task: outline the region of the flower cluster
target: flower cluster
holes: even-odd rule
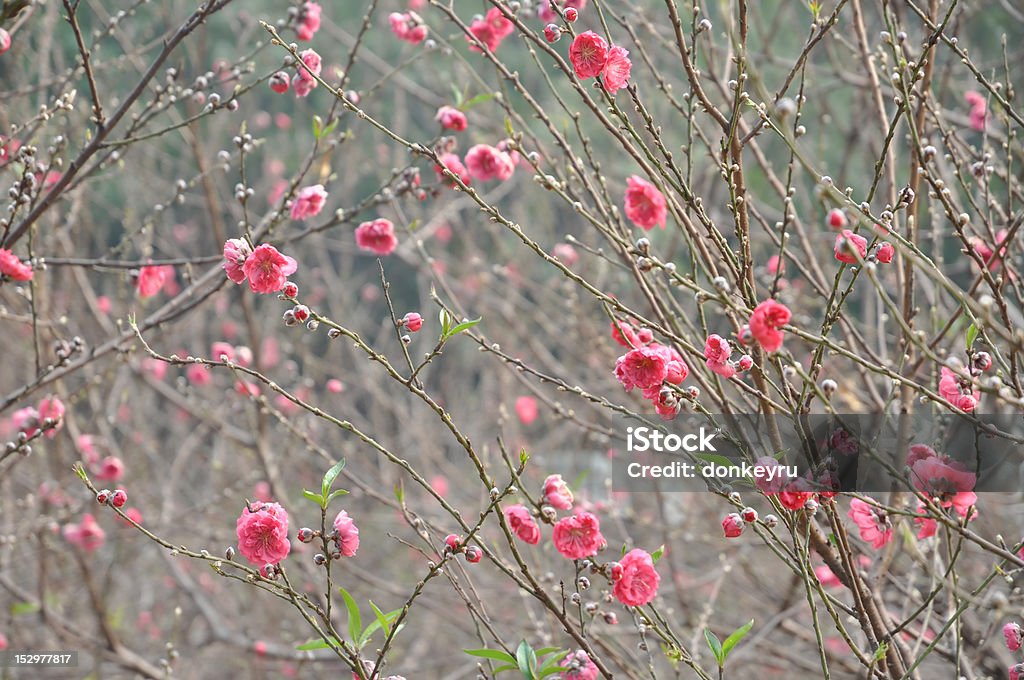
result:
[[[514,23],[504,16],[499,8],[493,6],[484,17],[474,20],[469,27],[470,36],[466,36],[472,51],[482,52],[479,45],[484,45],[491,52],[495,52],[506,37],[514,31]]]
[[[626,87],[631,71],[631,63],[628,50],[616,45],[609,46],[606,40],[593,31],[586,31],[576,36],[569,50],[569,57],[577,77],[583,79],[600,76],[602,86],[611,94]]]
[[[391,13],[388,18],[392,32],[399,39],[414,45],[422,42],[427,36],[427,28],[420,16],[412,11],[404,13]]]
[[[14,412],[11,417],[12,424],[19,434],[27,438],[32,438],[42,430],[48,438],[54,438],[57,432],[63,425],[63,419],[65,412],[65,407],[62,401],[55,396],[51,395],[40,400],[37,407],[25,407]]]
[[[318,3],[307,1],[301,5],[296,16],[296,37],[302,41],[310,41],[321,27],[321,20],[322,8]]]
[[[269,294],[283,290],[288,276],[297,271],[297,262],[292,258],[282,254],[273,246],[268,244],[261,244],[253,250],[244,239],[230,239],[224,243],[223,253],[224,261],[222,265],[229,279],[238,284],[248,280],[250,289],[256,293]]]
[[[712,334],[707,338],[704,351],[707,367],[715,373],[726,379],[731,378],[739,371],[749,370],[753,364],[752,358],[748,355],[741,355],[737,361],[731,360],[732,347],[726,339],[716,334]]]
[[[665,419],[672,419],[678,414],[679,404],[677,393],[672,386],[679,386],[687,376],[689,369],[679,352],[674,349],[651,340],[645,344],[639,344],[616,360],[615,376],[628,392],[637,387],[642,391],[644,398],[650,401],[659,415]],[[619,331],[620,336],[624,333]]]
[[[958,409],[968,413],[974,411],[980,398],[980,392],[974,388],[971,380],[963,377],[943,365],[941,368],[938,389],[941,397],[949,402]]]

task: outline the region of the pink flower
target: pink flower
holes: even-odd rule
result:
[[[269,564],[277,564],[289,554],[291,547],[288,537],[288,514],[278,503],[265,503],[257,501],[243,510],[236,523],[239,552],[252,563],[262,568]]]
[[[344,391],[344,386],[341,380],[335,379],[329,379],[326,383],[326,387],[328,391],[335,394],[339,394]]]
[[[340,552],[347,557],[351,557],[355,555],[359,547],[359,531],[353,520],[344,509],[338,513],[333,523],[334,529],[338,532],[337,544]]]
[[[390,220],[383,218],[362,223],[355,230],[356,243],[361,249],[372,252],[381,256],[386,256],[393,252],[397,246],[398,240],[394,232],[394,226]]]
[[[302,220],[316,215],[320,213],[325,203],[328,194],[322,184],[318,184],[302,188],[294,202],[292,203],[290,215],[292,220]]]
[[[454,180],[446,176],[443,171],[446,169],[461,180],[463,184],[468,186],[471,182],[471,177],[469,171],[456,153],[447,152],[439,156],[440,164],[435,166],[435,172],[439,180],[453,187],[457,186]]]
[[[618,562],[622,569],[622,575],[615,583],[613,587],[613,594],[619,601],[628,606],[641,606],[650,603],[656,596],[660,580],[660,576],[655,569],[653,559],[650,554],[641,549],[632,549]]]
[[[665,196],[652,183],[636,175],[632,175],[627,180],[627,189],[625,195],[625,214],[636,226],[648,231],[657,225],[665,229],[667,212]]]
[[[602,70],[608,58],[608,44],[602,37],[592,31],[587,31],[577,35],[570,47],[569,57],[578,78],[585,79],[597,76]]]
[[[725,378],[730,378],[734,376],[736,372],[735,368],[729,361],[732,351],[732,349],[727,340],[716,334],[712,334],[707,338],[704,353],[706,360],[706,364],[711,370]]]
[[[120,480],[124,473],[124,463],[118,458],[114,456],[107,456],[102,460],[94,471],[94,475],[97,480],[114,482]]]
[[[222,266],[230,280],[237,284],[241,284],[246,278],[243,266],[246,260],[252,252],[247,242],[242,239],[228,239],[225,243],[223,249],[224,263],[223,261]]]
[[[495,52],[503,40],[514,31],[514,24],[504,16],[498,7],[489,9],[484,18],[475,20],[469,25],[469,31],[478,42],[486,46],[489,51]],[[477,52],[482,51],[468,35],[467,40],[470,44],[470,49]]]
[[[1003,626],[1003,634],[1006,645],[1010,651],[1016,651],[1020,649],[1024,639],[1021,628],[1016,622],[1009,622]]]
[[[68,542],[87,552],[92,552],[101,547],[105,541],[105,533],[91,514],[86,513],[82,517],[81,523],[75,524],[66,524],[63,529],[63,536]]]
[[[284,287],[288,276],[294,273],[297,269],[297,263],[293,258],[283,255],[273,246],[269,244],[260,244],[246,259],[243,266],[243,271],[248,281],[250,289],[255,293],[268,294],[278,292]]]
[[[989,270],[994,271],[1000,267],[1003,255],[1007,252],[1004,244],[1008,235],[1008,230],[1002,229],[995,234],[995,250],[985,242],[979,238],[975,237],[970,240],[970,245],[976,253],[985,264]],[[995,256],[998,249],[999,255]]]
[[[11,36],[7,30],[0,28],[0,54],[4,53],[10,49],[12,42]]]
[[[192,386],[201,387],[208,385],[212,380],[212,376],[208,368],[201,364],[191,364],[186,370],[186,378]]]
[[[917,538],[922,540],[934,536],[937,532],[938,525],[936,520],[928,516],[926,507],[923,503],[919,502],[917,508],[917,515],[919,516],[914,517],[914,522],[918,529]]]
[[[536,399],[530,396],[519,396],[515,402],[515,410],[521,422],[525,425],[529,425],[537,419],[538,415],[538,408]]]
[[[218,341],[211,344],[211,358],[217,361],[221,361],[222,357],[226,357],[228,361],[234,361],[236,355],[235,348],[229,343],[221,341]]]
[[[298,40],[305,41],[311,40],[315,34],[320,29],[321,23],[321,17],[322,9],[320,5],[315,2],[304,2],[300,9],[297,21],[296,33]]]
[[[294,90],[297,98],[303,98],[309,95],[312,91],[312,90],[318,86],[318,82],[313,79],[306,79],[296,78],[294,81]]]
[[[557,509],[563,510],[567,510],[571,509],[574,501],[574,497],[566,482],[565,482],[560,474],[554,474],[548,476],[545,480],[542,493],[543,495],[542,502]]]
[[[619,46],[612,45],[608,52],[607,57],[601,73],[601,81],[606,90],[613,94],[619,90],[625,88],[631,72],[631,63],[628,50]]]
[[[784,507],[790,510],[799,510],[805,507],[808,501],[815,496],[809,481],[803,478],[789,479],[783,484],[783,488],[777,494],[780,503]]]
[[[740,515],[736,513],[729,513],[722,521],[722,525],[725,537],[728,538],[735,538],[740,536],[744,529],[744,523]]]
[[[629,391],[636,387],[646,391],[653,388],[659,388],[668,375],[668,362],[664,354],[656,348],[649,346],[642,346],[628,352],[616,360],[615,375],[624,388]]]
[[[173,277],[174,268],[169,265],[150,265],[141,267],[138,275],[136,283],[137,292],[140,298],[147,298],[156,295],[164,286],[167,281],[168,276]]]
[[[835,259],[841,262],[852,264],[856,264],[858,259],[854,252],[859,253],[859,257],[862,261],[866,256],[867,250],[867,242],[865,238],[849,230],[843,230],[836,238],[834,249]]]
[[[972,90],[965,92],[965,99],[970,107],[969,122],[971,128],[977,131],[984,131],[987,114],[987,102],[983,95]]]
[[[519,539],[528,544],[535,545],[539,543],[541,536],[540,528],[527,508],[520,504],[505,508],[504,513],[507,522],[512,531]]]
[[[560,667],[568,669],[561,674],[562,680],[596,680],[599,676],[599,669],[590,658],[585,651],[579,650],[568,655],[562,660]]]
[[[33,272],[31,267],[23,263],[12,251],[5,249],[0,249],[0,275],[15,281],[29,281],[33,276]]]
[[[895,250],[892,244],[884,241],[878,248],[876,254],[878,261],[885,264],[891,263],[895,254]]]
[[[553,541],[556,548],[566,558],[576,560],[595,555],[606,542],[600,531],[599,519],[590,512],[579,511],[575,515],[561,519],[554,525],[552,535]]]
[[[55,437],[58,430],[62,428],[65,411],[65,407],[61,400],[55,396],[51,395],[39,401],[38,410],[38,417],[40,425],[46,429],[46,436],[51,439]],[[45,427],[45,423],[48,419],[54,423],[51,427]]]
[[[974,410],[980,397],[980,392],[964,386],[964,380],[950,369],[944,366],[940,370],[941,375],[938,387],[940,395],[955,407],[965,412],[970,412]]]
[[[492,179],[507,180],[513,174],[515,167],[509,154],[489,145],[479,144],[470,148],[465,157],[465,163],[472,178],[482,181],[488,181]]]
[[[773,299],[769,299],[762,302],[755,308],[748,322],[751,333],[755,339],[767,353],[774,352],[781,348],[783,341],[783,334],[778,328],[790,322],[792,312],[785,306]]]
[[[611,324],[612,338],[619,344],[625,347],[638,347],[652,342],[653,338],[653,333],[648,329],[644,328],[637,330],[631,323],[624,321],[613,321]]]
[[[426,38],[427,32],[427,27],[423,25],[422,20],[415,12],[399,13],[396,12],[389,15],[389,21],[393,34],[400,39],[411,44],[417,44],[421,42]]]
[[[465,113],[451,106],[446,105],[439,108],[434,120],[438,120],[443,128],[459,132],[464,131],[468,125],[468,121]]]
[[[961,463],[944,456],[935,455],[921,459],[915,461],[911,467],[910,476],[912,484],[919,491],[926,494],[930,497],[951,498],[957,494],[971,492],[978,478]]]
[[[1008,672],[1009,680],[1022,680],[1024,677],[1024,663],[1020,663],[1022,664],[1017,664],[1008,668]]]
[[[875,504],[866,502],[855,497],[851,502],[848,516],[857,526],[862,539],[871,544],[872,548],[879,549],[888,543],[893,538],[893,529],[884,510]]]
[[[579,255],[572,245],[565,243],[557,243],[552,250],[552,255],[560,260],[566,266],[570,268],[574,266],[579,261]]]
[[[322,58],[314,49],[307,49],[299,54],[302,64],[307,68],[298,67],[297,73],[300,80],[305,81],[311,81],[316,88],[316,81],[315,76],[319,76],[322,71]]]

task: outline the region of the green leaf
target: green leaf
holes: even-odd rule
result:
[[[519,645],[516,652],[516,660],[520,671],[526,680],[536,680],[537,659],[534,651],[525,639]]]
[[[719,639],[709,628],[705,628],[704,633],[705,639],[717,662],[719,667],[724,667],[724,659],[722,655],[722,646]]]
[[[380,627],[384,630],[386,635],[390,635],[390,623],[399,614],[401,610],[396,610],[386,615],[371,601],[368,602],[374,612]],[[367,627],[369,630],[370,626]]]
[[[541,650],[537,653],[543,656],[552,651],[556,653],[545,659],[543,663],[538,670],[538,677],[543,678],[548,676],[565,670],[559,663],[571,652],[568,650],[559,651],[555,648],[545,648],[545,650]]]
[[[12,604],[10,607],[10,612],[12,616],[16,616],[34,613],[40,610],[39,605],[31,602],[18,602]]]
[[[461,104],[458,108],[465,111],[476,105],[490,100],[495,97],[495,93],[483,93],[475,96]]]
[[[348,614],[348,632],[353,641],[357,641],[362,630],[361,617],[358,605],[352,596],[343,588],[339,586],[339,591],[344,601]]]
[[[323,127],[323,122],[322,118],[318,115],[314,115],[312,119],[312,129],[313,135],[315,139],[319,140],[321,136]]]
[[[329,648],[332,646],[324,639],[321,638],[309,641],[296,647],[296,650],[301,651],[308,651]],[[336,638],[332,638],[336,646],[341,643]]]
[[[874,653],[872,659],[872,663],[876,663],[880,661],[884,658],[888,651],[888,642],[882,641],[877,648]]]
[[[487,658],[512,664],[516,664],[516,658],[506,652],[500,650],[484,649],[469,649],[463,650],[465,653],[476,657]],[[517,666],[513,666],[515,669]]]
[[[482,317],[472,320],[464,321],[444,332],[444,339],[446,340],[467,330],[478,324],[482,319]]]
[[[322,480],[321,491],[321,495],[326,498],[328,495],[335,480],[345,466],[346,461],[343,457],[325,473]]]
[[[748,623],[731,633],[722,644],[722,658],[723,664],[731,651],[749,632],[754,624],[754,620],[752,618]]]
[[[979,332],[979,330],[976,324],[972,323],[968,328],[966,332],[966,346],[969,351],[972,348],[975,341]]]
[[[513,670],[518,670],[517,666],[513,664],[507,664],[509,665],[504,665],[495,668],[494,673],[496,675],[502,672],[507,671]]]
[[[319,505],[322,509],[326,507],[326,502],[323,496],[307,489],[303,489],[303,496]]]
[[[400,504],[404,504],[404,487],[401,481],[400,481],[395,484],[394,489],[394,494],[396,499]]]
[[[344,495],[348,495],[350,493],[346,490],[342,489],[336,489],[330,493],[327,497],[326,501],[328,504],[337,497]]]
[[[321,135],[322,137],[329,136],[337,127],[340,119],[336,119],[327,126],[327,127],[322,130]]]
[[[528,462],[530,457],[528,453],[525,448],[520,450],[519,457],[520,464],[524,465]]]
[[[506,132],[509,137],[514,137],[514,132],[511,121],[507,116],[504,120],[505,128]]]
[[[651,553],[652,560],[655,564],[660,560],[664,553],[665,549],[664,543],[657,550]]]

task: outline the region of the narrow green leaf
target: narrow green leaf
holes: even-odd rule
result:
[[[561,661],[571,652],[568,650],[562,650],[545,659],[543,663],[538,670],[538,677],[543,678],[549,675],[566,670],[560,665]]]
[[[326,507],[326,502],[323,496],[307,489],[303,489],[303,496],[319,505],[322,508]]]
[[[352,596],[343,588],[339,586],[339,591],[344,601],[348,614],[348,632],[353,641],[357,641],[362,630],[361,617],[358,605]]]
[[[490,100],[495,97],[495,93],[484,93],[477,95],[466,101],[459,106],[461,110],[465,111],[476,105]]]
[[[323,497],[327,497],[335,480],[345,466],[346,461],[343,457],[324,474],[322,481],[321,493]]]
[[[340,489],[336,489],[329,494],[326,500],[328,504],[335,498],[340,496],[349,494],[348,490]]]
[[[18,602],[11,605],[10,612],[12,616],[16,616],[38,612],[40,608],[37,604],[30,602]]]
[[[319,140],[321,136],[323,127],[323,122],[322,118],[318,115],[314,115],[312,119],[312,129],[313,135],[315,139]]]
[[[719,638],[708,628],[704,628],[704,635],[708,645],[714,656],[719,667],[724,667],[724,659],[722,655],[722,647]]]
[[[651,553],[652,560],[655,564],[660,560],[664,553],[665,549],[664,543],[658,549]]]
[[[471,649],[463,650],[465,653],[476,657],[492,659],[512,664],[516,664],[516,658],[506,652],[500,650],[484,649]],[[517,666],[513,666],[515,669]]]
[[[340,119],[336,119],[332,122],[322,131],[321,136],[329,136],[337,127]]]
[[[482,319],[482,317],[474,320],[470,320],[462,322],[446,331],[443,338],[447,339],[453,337],[478,324]]]
[[[503,665],[495,668],[494,673],[496,675],[505,671],[513,671],[518,669],[516,665],[512,664],[507,665]]]
[[[313,640],[309,641],[296,647],[297,651],[308,651],[329,648],[331,645],[323,638]],[[336,646],[341,643],[335,637],[334,642]]]
[[[969,351],[972,348],[975,341],[979,332],[979,330],[976,324],[972,323],[968,328],[966,334],[966,346]]]
[[[728,636],[722,644],[722,654],[723,664],[731,651],[749,632],[754,624],[754,620],[752,618],[748,623],[741,627]]]

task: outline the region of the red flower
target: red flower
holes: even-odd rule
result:
[[[752,335],[766,352],[774,352],[781,348],[783,341],[783,334],[778,328],[790,322],[792,312],[785,306],[772,299],[760,303],[754,310],[748,323]]]
[[[587,31],[576,36],[569,50],[569,58],[576,74],[581,80],[597,76],[604,67],[608,57],[608,44],[602,37],[592,31]]]
[[[16,281],[27,281],[33,278],[33,272],[31,267],[23,263],[12,251],[5,249],[0,249],[0,275]]]
[[[663,194],[650,182],[636,175],[627,178],[627,190],[625,196],[625,214],[636,226],[648,231],[655,226],[665,227],[667,214],[666,201]]]

